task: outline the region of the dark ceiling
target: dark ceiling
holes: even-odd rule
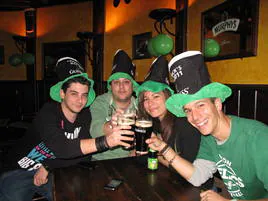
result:
[[[16,11],[23,10],[29,8],[34,8],[47,7],[56,5],[69,4],[83,2],[90,1],[94,1],[92,0],[0,0],[0,11]]]

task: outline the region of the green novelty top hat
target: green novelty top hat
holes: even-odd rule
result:
[[[110,76],[108,80],[107,81],[107,88],[109,92],[111,89],[111,85],[110,87],[111,81],[116,80],[121,78],[125,78],[130,80],[132,82],[133,86],[133,90],[136,91],[136,90],[139,85],[134,79],[135,79],[135,66],[132,62],[130,58],[126,53],[126,52],[120,49],[115,53],[114,57],[112,71]]]
[[[168,98],[166,102],[166,106],[169,111],[178,117],[185,117],[186,115],[183,108],[185,105],[193,101],[202,99],[207,98],[220,98],[223,103],[231,94],[232,92],[230,88],[227,86],[217,82],[211,82],[210,77],[201,52],[197,51],[187,51],[176,56],[168,63],[169,71],[174,79],[175,81],[175,87],[177,93]]]
[[[94,101],[95,97],[95,92],[93,88],[94,82],[94,81],[89,78],[87,74],[88,73],[85,73],[83,68],[79,62],[75,59],[70,57],[64,57],[60,59],[59,59],[56,64],[56,72],[60,81],[56,84],[50,88],[50,97],[54,100],[58,102],[62,102],[60,95],[60,91],[62,87],[63,84],[69,80],[76,77],[83,77],[87,79],[89,81],[90,85],[88,96],[88,99],[86,104],[85,107],[87,107]]]
[[[136,92],[136,96],[139,97],[139,94],[144,91],[150,91],[154,93],[155,93],[165,90],[163,89],[168,89],[172,95],[174,92],[169,86],[168,67],[168,63],[164,56],[159,56],[159,57],[155,59],[151,65],[149,72],[145,78],[144,82],[139,86]]]

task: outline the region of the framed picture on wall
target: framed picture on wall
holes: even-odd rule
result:
[[[143,33],[135,35],[132,36],[132,55],[133,59],[142,59],[151,58],[151,56],[147,49],[147,45],[150,38],[152,38],[152,32],[145,32],[147,33]]]
[[[259,0],[229,0],[210,9],[202,13],[201,42],[201,50],[204,54],[206,61],[212,61],[225,59],[240,58],[253,56],[257,55],[257,37],[259,9]]]

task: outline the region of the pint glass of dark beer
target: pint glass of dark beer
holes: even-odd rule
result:
[[[136,153],[139,154],[147,153],[148,151],[148,146],[146,142],[145,141],[151,137],[152,129],[152,123],[151,119],[137,119],[135,125],[135,133],[136,149]]]
[[[134,133],[135,119],[136,115],[135,111],[129,110],[124,113],[118,116],[117,123],[119,125],[124,125],[131,126],[131,129]],[[134,144],[134,140],[130,141],[123,141],[129,144],[129,146],[127,147],[125,147],[123,148],[127,150],[132,148]],[[133,138],[135,136],[131,135],[123,134],[121,135],[131,137]]]

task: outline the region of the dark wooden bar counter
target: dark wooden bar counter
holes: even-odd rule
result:
[[[156,171],[148,171],[146,165],[146,157],[135,157],[131,158],[111,160],[93,162],[94,168],[88,168],[77,166],[59,169],[54,172],[54,201],[161,201],[196,201],[200,200],[200,189],[192,186],[183,182],[179,182],[173,174],[166,168],[160,165],[159,169]],[[106,190],[102,187],[114,178],[118,178],[124,181],[118,189],[114,191]]]

